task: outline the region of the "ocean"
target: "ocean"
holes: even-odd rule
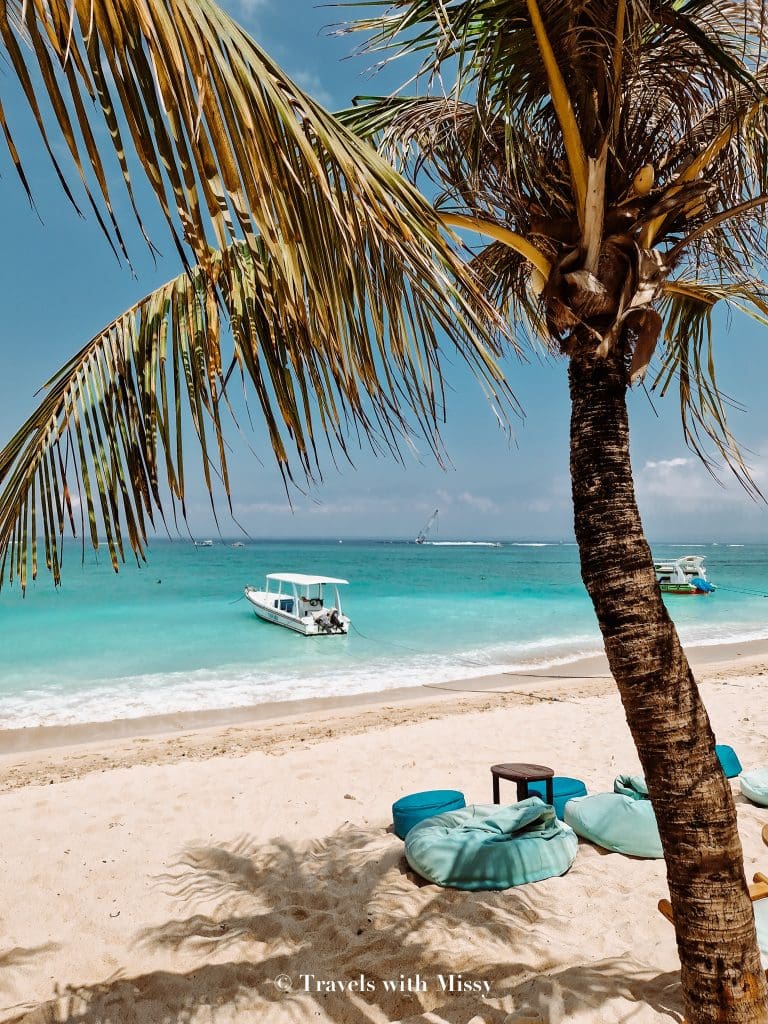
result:
[[[23,600],[17,587],[0,591],[0,728],[91,722],[190,710],[217,709],[274,701],[350,694],[468,678],[504,670],[524,672],[562,665],[602,650],[594,614],[580,579],[576,545],[564,543],[506,543],[498,547],[464,544],[417,545],[402,542],[314,541],[247,543],[239,548],[220,541],[203,548],[181,541],[155,541],[142,568],[129,561],[116,576],[105,557],[81,565],[79,548],[68,548],[62,587],[56,591],[44,573]],[[712,597],[665,598],[685,644],[698,645],[768,638],[768,545],[722,545],[654,545],[654,557],[666,558],[689,553],[706,555],[708,576],[719,588]],[[349,637],[308,638],[258,620],[242,595],[244,585],[262,585],[267,571],[316,573],[349,579],[341,597],[354,625]]]

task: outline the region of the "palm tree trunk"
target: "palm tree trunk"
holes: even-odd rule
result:
[[[717,760],[710,723],[675,628],[662,601],[636,503],[631,470],[626,402],[627,372],[622,355],[615,353],[600,361],[579,345],[570,362],[571,420],[571,467],[576,536],[580,552],[582,576],[596,611],[611,671],[618,685],[626,716],[645,774],[661,835],[676,926],[687,1024],[761,1022],[768,1020],[768,994],[757,948],[753,914],[744,875],[742,852],[731,791]]]

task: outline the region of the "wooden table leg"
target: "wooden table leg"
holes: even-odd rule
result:
[[[550,806],[554,806],[553,789],[553,777],[547,778],[545,783],[546,801]]]
[[[493,788],[493,804],[500,804],[499,781],[499,776],[492,772]]]
[[[527,799],[529,795],[528,782],[523,780],[517,782],[517,798],[518,802]]]

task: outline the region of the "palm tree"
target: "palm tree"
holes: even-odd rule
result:
[[[296,462],[307,476],[318,472],[318,436],[343,444],[352,430],[393,451],[414,419],[437,452],[441,405],[439,332],[473,364],[496,400],[511,401],[493,358],[505,336],[536,337],[567,360],[572,404],[571,455],[575,525],[582,568],[659,820],[678,938],[688,1021],[764,1021],[768,1008],[731,793],[716,759],[712,731],[684,653],[660,596],[634,497],[625,394],[659,351],[656,384],[679,389],[685,437],[706,461],[708,438],[749,490],[753,485],[728,428],[711,358],[710,316],[719,301],[764,320],[768,306],[760,280],[768,183],[766,28],[760,3],[720,0],[407,0],[368,4],[368,16],[353,25],[382,56],[421,55],[422,96],[369,98],[335,119],[292,84],[246,34],[208,0],[6,0],[0,18],[5,49],[64,185],[70,190],[48,135],[56,125],[107,236],[118,251],[123,243],[93,125],[104,119],[137,217],[124,138],[129,140],[167,219],[185,272],[114,321],[54,376],[39,407],[0,455],[0,577],[26,583],[38,570],[37,534],[44,538],[44,563],[59,580],[61,537],[78,510],[95,546],[102,528],[116,569],[127,545],[141,556],[153,516],[163,513],[161,481],[166,480],[173,507],[184,502],[183,423],[188,416],[198,434],[208,486],[218,471],[229,494],[221,417],[233,372],[254,386],[281,470]],[[450,227],[477,233],[493,241],[468,258]],[[0,106],[0,124],[25,188],[24,169]],[[232,353],[223,355],[222,320],[231,325]],[[46,95],[54,117],[39,111]]]

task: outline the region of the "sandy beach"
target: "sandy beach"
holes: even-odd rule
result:
[[[490,764],[512,760],[539,762],[583,779],[591,792],[610,790],[615,774],[637,770],[637,760],[613,683],[599,658],[553,676],[503,677],[343,700],[215,714],[0,734],[0,908],[0,1020],[39,1024],[69,1021],[80,1024],[273,1022],[501,1024],[505,1022],[655,1022],[681,1019],[674,934],[655,907],[666,891],[663,862],[634,860],[583,843],[568,875],[504,892],[460,893],[424,883],[407,868],[402,843],[391,831],[391,803],[404,794],[430,788],[460,788],[470,804],[490,802]],[[768,711],[763,695],[768,656],[764,646],[693,651],[698,677],[718,740],[733,745],[746,768],[768,763]],[[746,802],[734,784],[747,874],[768,867],[768,853],[759,836],[767,812]]]

